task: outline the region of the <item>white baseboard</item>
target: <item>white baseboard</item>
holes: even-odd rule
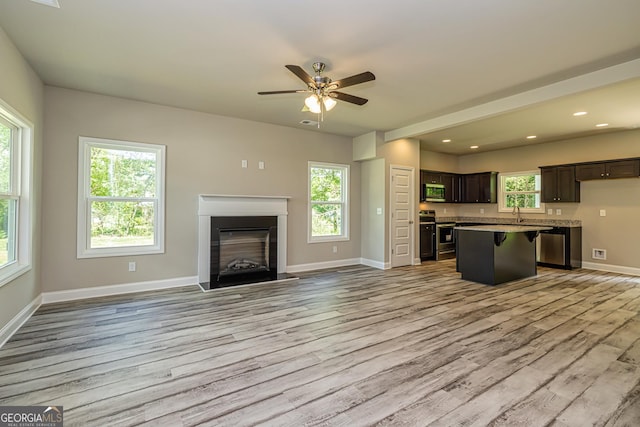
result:
[[[47,292],[42,293],[42,303],[44,304],[69,301],[83,299],[122,294],[165,289],[192,285],[197,287],[198,283],[197,275],[192,277],[186,277],[162,280],[103,286],[70,290]]]
[[[42,296],[40,295],[25,307],[0,330],[0,349],[4,345],[33,314],[39,308],[42,303]]]
[[[386,270],[391,268],[391,266],[389,262],[384,262],[372,260],[371,259],[361,258],[360,263],[367,266],[379,269]]]
[[[640,276],[640,268],[621,266],[604,264],[600,263],[582,262],[582,268],[617,273],[631,275]]]
[[[295,273],[322,269],[333,268],[348,266],[353,265],[357,265],[361,263],[361,258],[354,258],[352,259],[345,259],[339,260],[305,264],[293,265],[289,265],[285,268],[287,273]]]

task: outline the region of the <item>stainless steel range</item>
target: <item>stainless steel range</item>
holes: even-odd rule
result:
[[[454,231],[455,223],[436,223],[436,243],[437,247],[436,256],[436,260],[455,258],[456,243]]]

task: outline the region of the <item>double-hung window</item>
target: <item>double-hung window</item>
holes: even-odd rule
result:
[[[78,238],[78,258],[164,253],[164,181],[165,147],[161,145],[80,137],[79,162]]]
[[[513,212],[517,207],[521,212],[538,213],[544,213],[544,207],[541,202],[541,179],[539,170],[531,171],[508,173],[500,173],[499,184],[499,211],[504,212]]]
[[[31,154],[33,145],[33,125],[0,99],[0,286],[14,279],[31,268],[32,225],[31,216],[32,207],[31,202],[32,162]]]
[[[348,190],[349,166],[345,165],[325,163],[309,162],[309,213],[308,242],[314,242],[344,240],[348,240]]]

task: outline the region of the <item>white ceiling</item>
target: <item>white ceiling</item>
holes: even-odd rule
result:
[[[450,0],[446,1],[384,0],[214,0],[59,0],[60,9],[25,0],[0,0],[0,25],[46,84],[316,131],[353,136],[376,130],[385,132],[387,140],[403,137],[417,137],[427,149],[458,154],[469,153],[469,145],[480,145],[479,150],[491,150],[526,143],[524,136],[536,133],[538,143],[593,132],[595,123],[610,122],[608,131],[640,127],[640,0]],[[312,74],[311,63],[320,60],[327,63],[326,75],[335,80],[369,70],[377,76],[375,81],[343,89],[348,93],[370,99],[363,107],[342,102],[326,115],[320,129],[299,124],[300,120],[317,118],[311,113],[301,111],[304,94],[257,96],[258,91],[304,89],[304,84],[283,66],[296,63]],[[578,120],[569,114],[578,107],[590,113]],[[440,143],[449,137],[453,143]]]

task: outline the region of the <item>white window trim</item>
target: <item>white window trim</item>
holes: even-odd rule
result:
[[[164,240],[165,184],[166,146],[160,145],[80,136],[79,141],[78,174],[77,249],[77,258],[90,258],[120,256],[156,254],[164,253]],[[90,188],[88,179],[90,175],[90,147],[119,148],[125,150],[130,149],[156,152],[158,161],[156,171],[157,192],[158,196],[156,209],[154,209],[155,219],[154,237],[155,241],[153,245],[113,247],[107,248],[90,248],[90,224],[88,220],[90,213]]]
[[[0,287],[12,281],[32,269],[33,229],[34,225],[32,220],[33,204],[32,196],[33,186],[33,163],[34,125],[0,98],[0,114],[13,125],[18,128],[18,137],[16,141],[15,161],[16,167],[13,172],[15,177],[19,177],[18,183],[19,187],[18,194],[16,242],[16,261],[6,265],[0,268]]]
[[[350,239],[349,234],[349,206],[350,202],[349,195],[350,165],[310,161],[309,160],[307,173],[308,189],[308,195],[307,199],[308,209],[307,243],[316,243],[342,241],[347,241]],[[334,236],[312,236],[312,211],[311,190],[311,169],[315,167],[320,168],[331,168],[344,170],[344,178],[342,184],[342,189],[343,201],[335,204],[342,204],[342,234]]]
[[[539,169],[533,170],[517,172],[504,173],[500,173],[498,177],[498,212],[505,212],[512,213],[514,208],[507,207],[505,204],[505,193],[503,189],[503,178],[508,177],[536,174],[540,176],[540,171]],[[540,208],[520,208],[520,213],[545,214],[545,205],[541,201]]]

